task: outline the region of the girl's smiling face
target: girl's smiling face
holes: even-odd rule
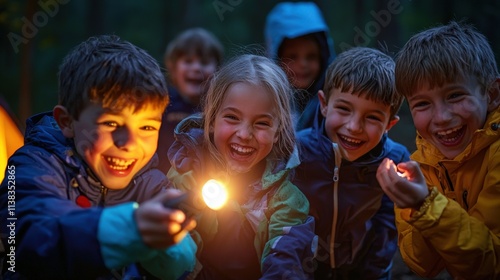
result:
[[[251,173],[257,178],[261,177],[266,163],[265,159],[271,152],[274,144],[277,140],[277,135],[278,125],[275,115],[275,107],[270,96],[263,87],[240,82],[231,85],[228,89],[219,111],[216,115],[213,127],[214,143],[221,155],[230,171],[234,173]]]
[[[452,159],[465,150],[465,149],[472,140],[474,132],[479,129],[483,128],[488,111],[495,102],[490,104],[490,96],[484,93],[476,78],[469,76],[462,80],[446,84],[440,87],[431,88],[424,86],[415,92],[408,100],[409,105],[415,126],[420,135],[440,150],[443,155],[448,159]]]
[[[126,187],[137,173],[141,169],[148,163],[156,151],[159,128],[161,124],[162,109],[151,106],[145,106],[139,110],[135,110],[132,106],[119,111],[113,111],[103,108],[101,104],[93,104],[88,106],[82,111],[78,120],[72,120],[71,126],[72,134],[64,136],[72,136],[78,153],[105,187],[112,189],[121,189]]]

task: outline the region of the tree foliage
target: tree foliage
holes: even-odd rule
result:
[[[278,1],[250,0],[180,0],[171,1],[155,0],[144,1],[123,0],[0,0],[0,30],[2,38],[0,46],[1,94],[23,122],[29,115],[52,109],[57,101],[57,70],[64,56],[76,45],[90,36],[98,34],[115,34],[145,49],[162,63],[164,50],[168,42],[184,29],[197,26],[205,27],[213,32],[225,46],[227,58],[245,52],[262,52],[264,48],[263,30],[266,15]],[[496,54],[500,56],[500,33],[495,29],[499,26],[500,2],[493,0],[459,1],[445,0],[438,1],[426,0],[388,0],[382,1],[354,0],[324,0],[315,1],[322,10],[334,38],[337,53],[350,46],[365,45],[384,49],[391,54],[395,53],[411,35],[423,29],[455,19],[464,19],[473,24],[489,38]],[[398,133],[411,149],[414,136],[414,131],[408,111],[403,107],[401,114],[403,125],[398,125],[404,133]]]

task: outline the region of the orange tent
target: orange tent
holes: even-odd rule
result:
[[[8,159],[16,150],[24,144],[24,138],[22,133],[14,119],[9,112],[0,101],[0,183],[4,177]]]

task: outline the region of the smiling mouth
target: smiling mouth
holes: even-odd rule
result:
[[[191,79],[189,78],[185,80],[187,81],[187,82],[191,84],[200,85],[202,84],[204,80],[202,79]]]
[[[461,126],[459,127],[455,127],[455,128],[437,132],[436,135],[438,140],[445,145],[454,145],[458,143],[461,139],[465,132],[465,126]]]
[[[231,149],[234,153],[238,155],[245,156],[251,155],[254,151],[256,149],[251,148],[247,148],[237,145],[234,144],[230,145]]]
[[[341,145],[346,149],[356,149],[363,145],[364,141],[363,141],[345,136],[343,135],[338,135],[338,138]]]
[[[109,168],[110,168],[117,171],[124,171],[130,168],[136,161],[135,159],[130,159],[128,160],[111,157],[105,157],[105,159],[108,164]]]

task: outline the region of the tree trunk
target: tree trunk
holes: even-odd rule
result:
[[[32,113],[31,106],[32,74],[32,60],[34,41],[36,37],[36,33],[32,38],[28,39],[26,44],[22,47],[21,52],[20,84],[19,109],[19,115],[23,124],[25,121]],[[26,18],[30,21],[32,21],[35,12],[37,1],[35,0],[28,0],[26,8]]]

